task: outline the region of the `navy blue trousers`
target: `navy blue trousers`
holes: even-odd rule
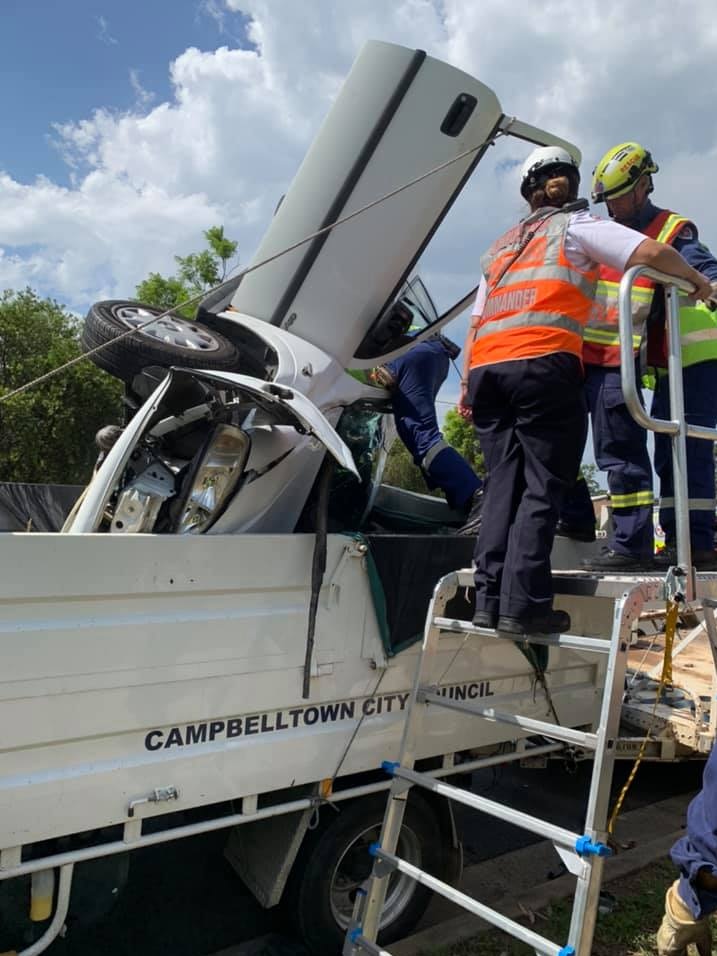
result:
[[[598,468],[607,472],[609,489],[612,500],[613,529],[610,545],[617,553],[638,557],[652,556],[654,549],[654,531],[652,513],[652,470],[648,453],[646,432],[631,416],[625,404],[621,386],[620,368],[585,365],[585,392],[592,425],[594,454]],[[574,488],[567,494],[560,517],[568,524],[575,526],[591,526],[594,521],[593,508],[585,502],[584,489]]]
[[[712,442],[699,439],[687,439],[687,479],[690,504],[690,536],[692,548],[696,550],[714,550],[715,499],[715,470]],[[713,428],[717,420],[717,360],[710,360],[683,368],[683,388],[686,420],[690,423]],[[671,443],[669,436],[655,433],[655,468],[660,480],[660,523],[665,533],[666,544],[675,545],[674,488]],[[668,376],[661,373],[658,380],[651,411],[653,417],[670,420]]]
[[[704,868],[717,877],[717,748],[713,747],[706,764],[702,789],[688,806],[686,833],[672,846],[671,857],[680,870],[679,894],[697,919],[717,910],[717,894],[696,887],[694,882],[699,870]]]
[[[462,456],[444,441],[438,423],[435,404],[438,391],[448,375],[450,360],[445,348],[438,340],[429,340],[413,347],[404,355],[386,364],[397,381],[392,391],[392,405],[398,434],[412,456],[415,463],[422,471],[428,487],[442,489],[450,506],[458,510],[468,507],[474,492],[483,486],[481,480]]]
[[[474,421],[488,471],[483,509],[483,520],[475,551],[476,609],[517,617],[543,614],[551,611],[553,595],[550,558],[557,518],[565,491],[575,482],[586,438],[587,419],[581,362],[574,356],[566,352],[478,367],[470,371],[469,392]]]

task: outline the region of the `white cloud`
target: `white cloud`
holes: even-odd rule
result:
[[[220,36],[225,37],[237,45],[241,45],[238,36],[230,27],[231,17],[224,0],[200,0],[197,10],[197,17],[205,17],[212,20]]]
[[[69,188],[43,179],[24,184],[0,173],[0,287],[30,284],[82,310],[93,298],[129,296],[149,270],[171,271],[174,256],[200,247],[202,229],[223,222],[228,235],[239,239],[241,259],[246,263],[363,41],[376,38],[418,47],[473,74],[495,89],[506,112],[574,140],[582,148],[585,194],[594,162],[611,144],[633,137],[648,144],[660,165],[655,199],[697,219],[703,239],[717,245],[717,203],[711,189],[717,151],[717,130],[712,122],[711,71],[717,49],[717,29],[708,0],[637,0],[628,8],[614,0],[514,2],[455,0],[297,0],[204,0],[200,10],[213,18],[229,41],[241,30],[234,13],[247,17],[251,49],[223,46],[213,51],[184,50],[168,67],[173,93],[168,101],[151,104],[136,72],[129,75],[137,97],[133,111],[119,114],[103,110],[55,128],[58,145],[72,172]],[[522,212],[513,160],[522,160],[530,147],[515,141],[496,145],[450,217],[427,269],[442,301],[465,290],[476,276],[480,253],[503,226]],[[114,42],[106,19],[96,18],[103,42]]]
[[[98,15],[95,19],[99,29],[97,37],[100,41],[107,45],[118,45],[118,40],[111,34],[108,21],[104,16]]]
[[[137,109],[147,109],[156,97],[154,93],[145,89],[142,84],[140,78],[140,71],[134,68],[129,71],[130,84],[135,95],[135,101]]]

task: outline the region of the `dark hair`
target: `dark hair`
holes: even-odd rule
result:
[[[532,212],[546,205],[557,205],[546,198],[545,193],[545,186],[548,180],[558,175],[565,175],[570,183],[569,196],[559,204],[563,206],[566,202],[572,202],[577,199],[580,181],[579,171],[574,167],[566,163],[553,163],[541,169],[535,179],[535,185],[530,186],[525,190],[524,195],[529,204]]]

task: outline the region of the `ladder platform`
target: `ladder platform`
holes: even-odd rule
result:
[[[492,721],[514,725],[532,734],[540,734],[546,737],[594,751],[598,744],[598,736],[593,733],[576,730],[549,722],[526,717],[516,714],[500,712],[490,707],[483,707],[445,697],[432,689],[434,685],[419,687],[416,698],[417,702],[430,704]]]
[[[569,945],[562,947],[474,899],[453,887],[400,858],[383,850],[375,844],[371,849],[372,855],[386,866],[388,871],[397,870],[480,918],[515,937],[545,956],[575,956],[575,949]],[[364,941],[359,927],[354,932],[354,938],[350,941],[361,951]],[[384,951],[376,949],[365,949],[364,952],[379,953]]]
[[[384,761],[381,768],[391,776],[425,788],[437,794],[537,834],[581,856],[610,856],[612,851],[606,844],[592,842],[588,836],[567,830],[542,819],[512,808],[458,787],[442,782],[431,776],[411,769],[401,767],[398,762]]]
[[[522,635],[510,634],[493,629],[483,628],[474,626],[472,622],[438,616],[432,619],[432,625],[443,632],[471,634],[478,636],[491,636],[517,643],[529,643],[597,653],[608,655],[610,650],[610,641],[600,638],[584,637],[579,635],[563,634],[530,634]]]

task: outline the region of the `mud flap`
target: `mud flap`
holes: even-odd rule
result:
[[[309,807],[306,811],[297,811],[234,827],[231,832],[223,854],[237,874],[264,908],[271,908],[278,904],[314,811]]]

